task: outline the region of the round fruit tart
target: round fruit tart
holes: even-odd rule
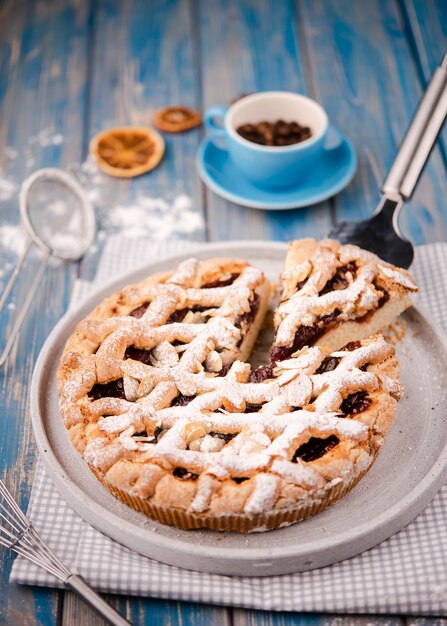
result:
[[[274,317],[275,333],[270,362],[253,370],[247,360],[269,305],[272,289],[262,272],[242,259],[187,260],[171,271],[158,274],[111,295],[79,324],[65,346],[58,374],[61,413],[72,442],[102,484],[120,500],[158,521],[185,529],[204,528],[245,532],[267,530],[297,522],[325,508],[346,494],[371,467],[393,420],[401,390],[395,349],[376,333],[387,326],[409,303],[408,293],[417,289],[409,274],[354,246],[343,246],[333,241],[304,240],[291,243],[282,280],[282,296]]]

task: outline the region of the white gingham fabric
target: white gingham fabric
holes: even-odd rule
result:
[[[160,563],[137,554],[113,541],[85,523],[61,498],[39,462],[37,466],[28,513],[36,528],[58,556],[73,572],[81,575],[94,587],[102,591],[253,608],[264,610],[447,615],[447,485],[442,488],[428,507],[411,524],[378,546],[354,558],[320,569],[302,573],[264,578],[232,577],[193,572]],[[447,243],[418,247],[412,270],[421,288],[420,302],[432,313],[434,322],[447,328]],[[108,241],[94,282],[102,282],[148,260],[188,249],[191,244],[180,242],[149,242],[142,240],[128,240],[118,237]],[[55,579],[24,559],[16,558],[10,579],[15,582],[56,587]],[[77,289],[77,300],[92,286],[84,284]]]

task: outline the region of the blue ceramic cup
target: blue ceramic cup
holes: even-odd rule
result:
[[[316,102],[305,96],[289,92],[270,91],[256,93],[243,97],[228,108],[222,107],[214,107],[207,110],[204,116],[204,121],[207,132],[212,138],[224,140],[232,160],[237,168],[249,179],[259,187],[268,189],[285,188],[299,185],[316,164],[324,149],[324,143],[328,128],[328,118],[323,108]],[[280,119],[290,122],[294,121],[311,129],[311,137],[299,143],[282,147],[260,145],[249,141],[238,134],[236,130],[240,125],[248,123],[256,124],[262,121],[274,122]]]

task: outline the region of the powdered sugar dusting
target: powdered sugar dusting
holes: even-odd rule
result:
[[[26,244],[27,238],[23,230],[20,226],[6,225],[0,227],[0,248],[10,254],[14,254],[18,256],[22,254]]]
[[[9,200],[16,196],[18,190],[18,186],[16,182],[12,178],[0,173],[0,201],[4,201]]]
[[[279,481],[276,476],[270,474],[260,473],[255,478],[255,487],[253,492],[245,507],[245,512],[251,514],[262,513],[266,508],[270,508],[275,498],[275,495],[278,487]]]
[[[97,209],[99,221],[98,229],[100,236],[118,233],[129,238],[145,237],[149,239],[168,239],[185,237],[204,230],[204,221],[200,212],[193,205],[192,198],[181,190],[169,190],[162,196],[155,196],[146,192],[138,191],[131,199],[117,202],[110,195],[110,178],[100,171],[93,159],[90,157],[75,170],[77,174],[83,181],[90,200]]]
[[[381,264],[379,264],[380,270],[389,278],[393,280],[397,283],[403,286],[412,291],[416,291],[417,287],[415,283],[407,273],[404,274],[402,270],[394,269]]]

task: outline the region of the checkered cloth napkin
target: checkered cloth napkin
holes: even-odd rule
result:
[[[93,587],[103,591],[269,610],[334,612],[420,614],[441,615],[447,613],[447,484],[442,488],[428,507],[411,524],[378,546],[358,556],[324,568],[302,573],[262,578],[220,576],[190,571],[163,564],[139,555],[108,538],[84,522],[61,498],[39,462],[37,466],[28,513],[36,528],[58,556],[73,572],[82,575]],[[180,242],[149,242],[142,240],[128,240],[118,237],[109,241],[102,257],[94,284],[78,288],[75,301],[97,284],[146,261],[188,249],[192,244]],[[421,288],[420,301],[431,312],[434,323],[447,326],[447,243],[419,247],[412,270]],[[57,586],[55,579],[24,559],[16,558],[10,580],[21,583],[49,586]]]

